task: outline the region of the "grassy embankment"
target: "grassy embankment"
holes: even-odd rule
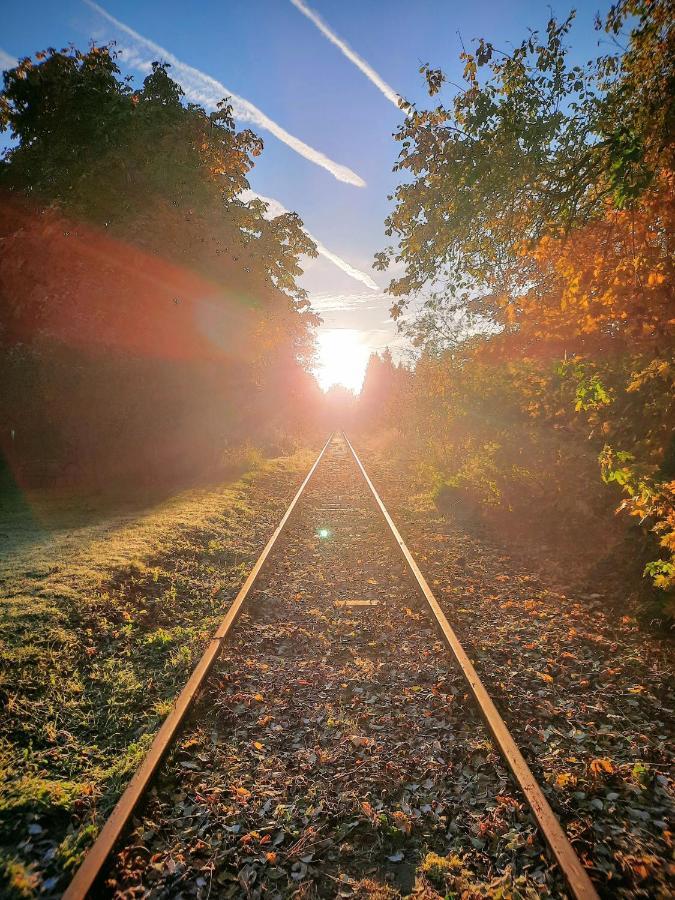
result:
[[[0,522],[0,691],[4,711],[0,723],[0,883],[9,896],[26,896],[63,887],[63,873],[71,870],[133,771],[250,565],[264,543],[312,455],[300,452],[268,462],[250,458],[247,473],[238,480],[214,488],[186,491],[143,511],[129,511],[92,523],[92,511],[73,506],[66,512],[69,528],[42,525],[34,507],[18,496],[4,508]]]

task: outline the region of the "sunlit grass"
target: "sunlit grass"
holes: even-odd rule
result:
[[[3,638],[0,647],[0,689],[6,702],[0,733],[0,871],[0,880],[14,896],[34,896],[45,879],[76,865],[91,836],[124,787],[222,615],[256,552],[252,537],[258,511],[251,506],[248,486],[253,469],[239,481],[212,489],[187,491],[148,510],[115,516],[98,523],[49,532],[31,523],[25,515],[9,509],[0,530],[23,518],[22,543],[0,556],[0,612]],[[300,474],[307,466],[306,452],[293,457],[256,464],[259,471]],[[45,871],[36,874],[16,848],[28,839],[35,845],[28,858],[47,855]],[[75,832],[65,835],[72,822]]]

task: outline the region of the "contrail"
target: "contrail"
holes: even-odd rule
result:
[[[13,68],[17,65],[18,61],[16,58],[9,54],[0,47],[0,72],[8,70]]]
[[[344,272],[350,277],[364,284],[371,290],[380,291],[379,287],[368,274],[359,270],[331,251],[306,229],[304,230],[316,245],[317,252]],[[253,199],[259,199],[268,205],[267,216],[274,217],[289,212],[280,202],[275,199],[263,196],[249,189],[240,193],[239,198],[246,203]]]
[[[247,100],[233,93],[220,82],[203,72],[181,61],[170,52],[153,41],[145,37],[114,17],[93,0],[82,0],[89,6],[136,42],[156,54],[158,58],[170,63],[176,76],[189,99],[207,106],[214,107],[219,100],[229,97],[236,118],[266,130],[303,157],[328,171],[338,180],[359,187],[365,187],[365,181],[349,168],[334,161],[288,132]]]
[[[366,285],[369,289],[377,292],[381,289],[368,274],[361,271],[352,266],[340,257],[333,253],[307,231],[307,233],[316,245],[318,253],[323,256],[343,271],[352,278],[361,282]]]
[[[324,22],[317,12],[310,8],[301,0],[289,0],[293,5],[314,24],[327,39],[337,47],[382,93],[388,100],[398,108],[407,106],[407,102],[388,85],[380,75]]]

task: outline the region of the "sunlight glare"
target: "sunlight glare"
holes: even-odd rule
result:
[[[321,329],[318,334],[318,365],[316,371],[316,376],[322,390],[326,391],[334,385],[340,385],[358,394],[361,389],[370,353],[369,349],[363,342],[363,333],[356,329],[342,328]]]

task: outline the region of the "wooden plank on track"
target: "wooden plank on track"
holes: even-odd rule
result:
[[[494,704],[428,584],[403,540],[353,447],[343,431],[343,437],[361,473],[403,554],[414,577],[431,610],[444,638],[463,674],[474,698],[499,749],[517,783],[525,796],[543,835],[567,882],[572,895],[577,900],[598,900],[598,895],[586,871],[570,843],[562,827]]]

